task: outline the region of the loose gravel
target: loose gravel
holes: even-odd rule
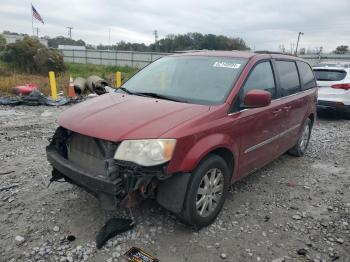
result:
[[[1,106],[0,113],[0,261],[57,261],[61,262],[82,261],[123,261],[123,254],[133,246],[141,248],[162,261],[271,261],[275,262],[290,261],[350,261],[350,121],[333,115],[321,116],[315,125],[307,154],[300,159],[285,154],[260,170],[232,186],[223,210],[216,221],[210,226],[197,231],[182,224],[171,214],[157,205],[154,201],[147,200],[139,207],[131,211],[136,220],[136,226],[130,231],[110,239],[102,250],[97,250],[95,246],[95,235],[108,219],[114,216],[125,217],[130,215],[129,210],[103,211],[95,198],[78,188],[66,183],[53,183],[47,189],[51,168],[46,160],[45,148],[57,125],[55,121],[59,113],[67,107],[54,108],[50,107],[7,107]]]

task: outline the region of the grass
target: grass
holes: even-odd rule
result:
[[[56,83],[58,92],[62,92],[66,95],[68,94],[69,78],[71,75],[74,78],[79,76],[85,78],[91,75],[97,75],[105,79],[110,85],[110,86],[114,86],[115,80],[115,72],[120,71],[122,76],[122,81],[129,79],[139,69],[128,67],[124,67],[82,64],[66,63],[66,71],[62,73],[56,75]],[[7,95],[12,93],[12,87],[20,85],[24,85],[30,83],[34,83],[38,85],[40,91],[46,95],[50,95],[50,89],[49,80],[48,76],[30,74],[26,73],[18,72],[10,68],[5,64],[0,62],[0,93]]]

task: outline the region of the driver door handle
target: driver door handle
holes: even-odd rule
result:
[[[274,115],[275,113],[275,115],[280,113],[282,110],[280,107],[279,109],[275,109],[273,112]]]
[[[288,112],[292,107],[290,106],[287,106],[283,107],[284,110]]]

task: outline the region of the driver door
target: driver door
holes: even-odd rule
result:
[[[239,116],[237,127],[240,129],[240,149],[238,178],[246,175],[261,167],[275,158],[279,155],[279,137],[283,124],[283,116],[280,103],[276,100],[276,89],[275,78],[272,69],[271,62],[267,60],[257,63],[248,76],[240,91],[240,102],[243,106],[243,99],[247,92],[251,90],[262,89],[271,93],[272,101],[270,105],[258,108],[250,108],[242,110]]]

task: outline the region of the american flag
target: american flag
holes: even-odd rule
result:
[[[38,12],[36,10],[32,4],[32,14],[34,18],[35,18],[43,24],[44,24],[44,22],[42,18]]]

